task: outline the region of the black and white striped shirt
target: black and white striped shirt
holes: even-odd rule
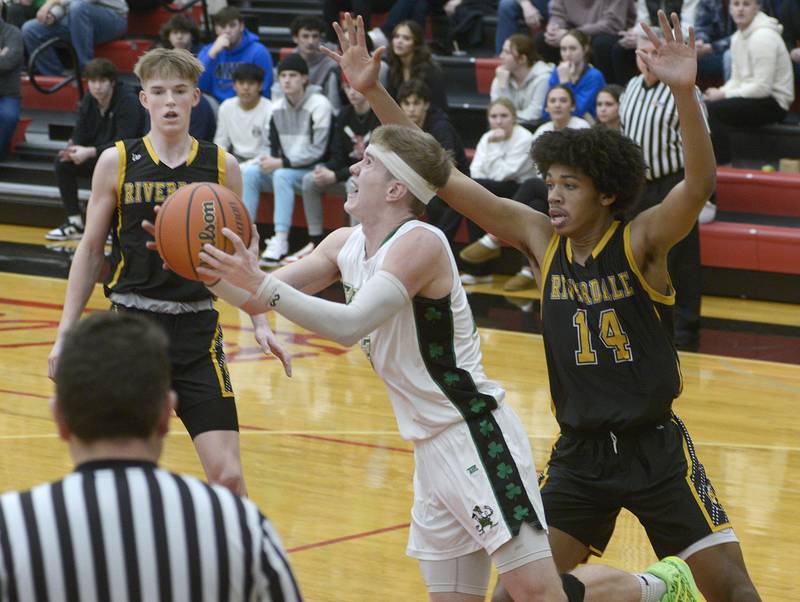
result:
[[[27,492],[10,492],[0,497],[0,601],[148,602],[153,601],[296,601],[302,599],[278,535],[253,503],[219,486],[210,486],[197,479],[167,472],[146,461],[115,461],[86,462],[59,482],[40,485]]]
[[[678,114],[674,99],[669,87],[660,81],[648,88],[642,74],[629,81],[620,101],[620,116],[623,132],[636,143],[641,146],[648,169],[646,177],[650,181],[673,174],[683,169],[684,161]],[[699,90],[696,91],[702,107],[704,106]]]

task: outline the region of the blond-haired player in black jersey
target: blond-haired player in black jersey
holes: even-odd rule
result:
[[[163,268],[159,256],[145,245],[153,237],[141,227],[144,222],[154,222],[156,208],[177,188],[189,182],[207,181],[219,183],[241,195],[241,176],[236,159],[215,145],[194,139],[188,132],[191,111],[201,96],[196,84],[204,67],[186,50],[156,49],[142,56],[134,69],[142,84],[140,101],[150,115],[151,130],[144,138],[120,141],[101,155],[93,176],[85,232],[72,263],[57,339],[49,358],[49,373],[53,376],[64,336],[79,319],[92,292],[104,258],[104,245],[108,232],[112,232],[112,266],[104,288],[114,311],[138,312],[160,324],[169,335],[173,389],[178,393],[177,413],[188,430],[209,481],[224,485],[240,495],[246,493],[240,460],[238,422],[234,395],[225,361],[221,331],[212,293],[200,282],[187,280]],[[265,352],[275,352],[289,373],[288,358],[270,330],[264,315],[252,317],[256,340]]]
[[[670,337],[670,308],[675,299],[667,268],[667,252],[690,231],[715,185],[715,160],[703,112],[694,90],[697,67],[693,28],[685,41],[677,14],[659,13],[661,39],[651,28],[641,25],[655,49],[637,54],[671,91],[679,114],[685,161],[685,178],[673,188],[661,204],[642,212],[627,224],[618,216],[639,197],[646,169],[639,147],[619,133],[608,130],[565,130],[544,135],[533,148],[533,157],[548,186],[549,216],[493,194],[454,169],[437,194],[467,218],[524,252],[535,267],[542,290],[544,338],[552,396],[561,434],[553,450],[541,491],[555,563],[560,571],[569,571],[592,553],[601,554],[611,535],[619,509],[629,508],[643,524],[657,556],[681,556],[689,564],[706,599],[711,602],[760,600],[744,564],[741,548],[682,421],[672,411],[672,402],[682,391],[678,359]],[[340,35],[343,54],[327,53],[338,61],[351,85],[365,95],[382,123],[414,127],[376,79],[381,51],[370,57],[361,38]],[[508,599],[502,591],[495,598]]]

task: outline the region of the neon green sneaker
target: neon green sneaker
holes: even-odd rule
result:
[[[701,602],[702,598],[693,578],[690,568],[683,560],[675,556],[669,556],[647,568],[645,572],[649,573],[664,581],[667,587],[667,592],[659,602]]]

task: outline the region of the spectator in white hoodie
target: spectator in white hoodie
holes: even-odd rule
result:
[[[268,241],[262,259],[264,264],[270,266],[278,265],[281,259],[288,254],[288,236],[291,225],[296,193],[301,192],[303,177],[326,159],[332,120],[332,107],[327,98],[319,92],[319,87],[309,85],[308,66],[299,53],[291,53],[278,64],[278,80],[285,96],[273,103],[269,137],[269,153],[261,154],[256,162],[245,167],[242,172],[243,186],[243,201],[251,216],[255,218],[261,190],[274,191],[274,208],[273,219],[275,234]]]
[[[232,82],[237,95],[222,102],[219,108],[216,133],[214,139],[214,143],[233,154],[242,166],[254,162],[259,153],[269,153],[269,130],[272,113],[272,102],[261,95],[265,73],[260,66],[249,63],[240,63],[232,73]]]
[[[729,128],[733,126],[746,127],[757,127],[783,120],[794,98],[793,69],[788,51],[782,39],[782,25],[775,19],[762,12],[759,0],[730,0],[729,12],[738,30],[733,34],[731,46],[732,60],[732,76],[721,88],[707,88],[704,94],[706,100],[712,141],[718,164],[730,164],[731,154]]]
[[[539,121],[542,116],[545,97],[548,89],[548,81],[554,66],[541,60],[535,48],[532,37],[522,34],[514,34],[507,38],[503,44],[500,55],[501,65],[496,68],[490,91],[491,101],[506,97],[512,102],[516,111],[517,122],[523,125],[532,125]]]

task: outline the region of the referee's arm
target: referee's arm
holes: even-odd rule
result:
[[[260,539],[258,567],[259,580],[256,599],[265,602],[302,602],[302,597],[279,537],[268,519],[260,514]]]

